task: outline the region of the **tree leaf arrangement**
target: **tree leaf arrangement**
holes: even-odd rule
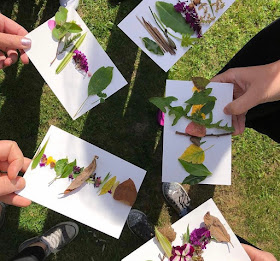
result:
[[[55,15],[55,26],[52,30],[52,35],[57,41],[58,39],[58,45],[56,55],[54,59],[51,63],[51,66],[59,54],[63,53],[68,48],[72,45],[79,36],[75,35],[71,37],[72,34],[78,34],[78,35],[82,32],[82,28],[78,25],[77,25],[75,21],[67,22],[66,19],[67,21],[68,10],[65,8],[61,6]],[[65,41],[62,49],[59,53],[58,49],[60,44],[63,40],[64,39]]]
[[[185,178],[182,183],[193,185],[205,180],[208,176],[212,174],[203,163],[205,156],[203,149],[200,146],[202,145],[201,138],[206,136],[206,128],[216,128],[228,131],[230,132],[225,134],[231,134],[234,128],[227,125],[221,125],[222,120],[212,124],[213,116],[212,111],[215,105],[216,97],[210,95],[213,89],[209,88],[206,88],[210,81],[202,77],[194,77],[192,80],[195,86],[193,89],[193,96],[185,102],[185,108],[181,106],[174,107],[170,106],[172,102],[177,100],[177,98],[172,96],[166,97],[154,97],[148,100],[164,112],[166,112],[166,106],[169,110],[169,115],[174,115],[172,126],[176,125],[180,118],[184,117],[192,120],[185,129],[185,133],[176,132],[176,134],[184,134],[189,136],[192,143],[179,158],[178,161],[182,166],[190,175]],[[221,136],[219,135],[211,134],[210,136]],[[191,111],[191,115],[187,114]]]
[[[92,75],[88,85],[88,96],[75,114],[74,116],[75,118],[82,109],[84,105],[87,101],[90,96],[92,96],[97,95],[100,99],[99,98],[100,103],[104,103],[106,96],[107,98],[107,94],[103,92],[109,85],[111,83],[113,76],[113,68],[115,67],[109,67],[111,66],[106,67],[102,66],[104,67],[101,67]]]
[[[47,157],[44,152],[48,143],[48,139],[42,149],[41,148],[35,157],[34,157],[32,166],[32,170],[37,167],[40,162],[40,167],[45,167],[49,165],[51,169],[55,170],[56,176],[49,184],[49,186],[58,179],[64,178],[68,178],[73,181],[65,190],[62,194],[67,195],[72,192],[76,190],[86,183],[94,185],[94,188],[98,188],[99,196],[104,195],[108,193],[112,195],[113,199],[121,202],[129,206],[132,206],[136,200],[137,195],[137,191],[134,183],[132,179],[128,179],[121,183],[118,181],[116,176],[112,177],[110,173],[107,174],[103,180],[101,180],[101,177],[96,177],[96,172],[97,162],[98,156],[95,155],[90,165],[85,168],[83,166],[82,168],[78,167],[76,159],[70,163],[67,157],[56,161],[52,156]]]

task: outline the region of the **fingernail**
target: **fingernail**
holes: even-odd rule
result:
[[[22,46],[23,45],[27,48],[31,47],[31,39],[24,37],[21,39]]]
[[[18,178],[20,179],[17,179],[16,185],[15,185],[17,190],[20,190],[24,188],[25,186],[25,180],[22,178]]]

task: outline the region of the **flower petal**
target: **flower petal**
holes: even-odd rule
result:
[[[157,116],[157,120],[159,125],[164,126],[164,113],[160,110],[158,110]]]
[[[49,20],[48,22],[48,26],[50,30],[54,30],[53,29],[56,25],[56,24],[55,20]]]

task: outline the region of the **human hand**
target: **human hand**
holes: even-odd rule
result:
[[[249,257],[250,257],[251,261],[277,261],[276,259],[271,253],[259,250],[251,246],[244,244],[242,244],[242,245]]]
[[[223,73],[214,77],[211,81],[214,82],[234,83],[233,98],[233,102],[229,103],[224,109],[224,113],[227,114],[232,115],[232,120],[235,131],[233,135],[241,134],[244,131],[245,127],[246,114],[248,110],[257,105],[263,103],[280,100],[280,61],[278,61],[270,64],[259,66],[230,69]]]
[[[17,49],[19,50],[21,59],[24,64],[28,64],[29,62],[28,55],[27,57],[26,53],[22,50],[30,48],[31,44],[31,39],[24,37],[28,32],[21,26],[15,22],[0,13],[0,69],[2,69],[13,64],[18,60],[18,56]]]
[[[0,201],[9,204],[22,207],[30,205],[31,201],[14,193],[16,191],[23,189],[25,186],[25,182],[24,178],[17,176],[20,171],[25,172],[27,168],[31,161],[30,159],[24,157],[21,151],[16,142],[6,140],[2,140],[0,143],[0,171],[3,173],[0,173]]]

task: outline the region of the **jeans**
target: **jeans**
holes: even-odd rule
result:
[[[33,247],[28,247],[26,248],[11,259],[9,260],[12,261],[40,261],[44,260],[45,256],[45,252],[43,248],[38,246],[31,246]]]

